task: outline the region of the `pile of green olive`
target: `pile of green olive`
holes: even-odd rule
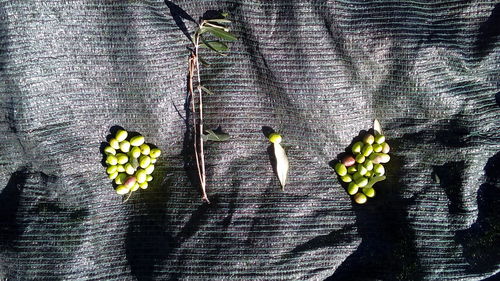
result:
[[[385,141],[385,135],[375,133],[375,135],[369,134],[364,135],[363,140],[357,142],[352,145],[352,154],[345,155],[342,160],[333,167],[343,183],[348,184],[346,189],[348,194],[353,196],[354,201],[359,204],[365,204],[367,199],[375,196],[374,184],[385,179],[385,169],[382,164],[389,162],[390,158],[388,154],[390,147]]]
[[[146,144],[144,136],[140,135],[136,135],[128,139],[129,135],[127,131],[123,130],[119,130],[114,137],[109,141],[109,145],[105,147],[104,152],[107,155],[105,160],[107,167],[106,171],[108,175],[109,179],[113,180],[116,185],[115,190],[117,194],[122,195],[136,191],[140,188],[143,189],[148,189],[148,183],[153,179],[152,174],[155,168],[154,165],[161,153],[160,149],[156,148],[151,148],[150,145]]]

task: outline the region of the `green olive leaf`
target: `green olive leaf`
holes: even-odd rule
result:
[[[220,142],[227,141],[230,137],[230,135],[226,133],[222,132],[222,131],[219,126],[219,128],[215,130],[208,129],[210,130],[205,130],[205,133],[201,135],[202,139],[205,141],[215,141]]]
[[[200,85],[199,88],[206,93],[210,95],[213,95],[214,93],[205,87]]]
[[[199,38],[202,40],[203,44],[200,44],[201,47],[207,47],[216,52],[220,54],[225,56],[226,54],[222,53],[228,51],[229,49],[227,45],[219,41],[208,41],[206,40],[202,37]]]
[[[368,183],[365,187],[371,187],[378,182],[382,181],[386,179],[386,176],[377,176],[370,178],[370,179]]]
[[[285,151],[282,146],[278,143],[274,143],[274,151],[276,162],[276,172],[282,188],[282,190],[284,190],[286,183],[288,174],[289,166],[289,162]]]
[[[380,135],[382,134],[382,130],[380,122],[376,119],[374,121],[373,127],[375,134],[380,134]]]
[[[214,23],[231,23],[231,21],[227,19],[208,19],[205,21],[209,22]]]
[[[213,35],[227,41],[236,41],[237,39],[234,35],[221,29],[209,26],[205,26],[199,29],[201,30],[205,30],[202,32],[209,32]]]

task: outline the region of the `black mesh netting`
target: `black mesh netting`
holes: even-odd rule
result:
[[[495,280],[500,277],[500,117],[500,4],[488,0],[470,1],[387,0],[371,1],[345,0],[272,1],[242,0],[228,1],[94,0],[0,0],[0,280]],[[229,11],[233,33],[239,37],[228,57],[206,54],[211,66],[202,69],[202,81],[217,94],[205,96],[205,127],[221,127],[232,136],[229,142],[206,144],[208,190],[212,205],[202,203],[198,188],[189,181],[185,115],[188,33],[195,29],[184,13],[196,19],[209,10]],[[361,207],[353,204],[329,165],[360,131],[370,128],[374,118],[380,120],[392,150],[386,181],[378,184],[377,197]],[[100,150],[113,125],[139,132],[163,150],[152,186],[122,203],[106,176]],[[263,125],[283,134],[291,165],[287,189],[282,192],[269,160]]]

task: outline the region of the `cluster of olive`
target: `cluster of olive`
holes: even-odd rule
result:
[[[142,189],[146,189],[149,183],[153,178],[151,174],[154,170],[157,159],[162,152],[157,148],[151,148],[145,141],[144,136],[137,135],[127,140],[128,132],[124,130],[119,130],[114,137],[110,140],[109,145],[105,147],[104,152],[106,156],[107,172],[109,179],[113,180],[116,185],[115,190],[117,194],[122,195]]]
[[[354,143],[352,147],[352,153],[345,156],[340,162],[335,165],[334,169],[344,183],[348,183],[347,190],[348,194],[353,195],[354,201],[359,204],[364,204],[370,196],[370,198],[375,196],[375,192],[373,185],[378,182],[385,179],[385,169],[382,164],[389,162],[390,158],[388,154],[390,147],[385,141],[385,136],[376,132],[375,136],[371,134],[366,134],[361,141]]]

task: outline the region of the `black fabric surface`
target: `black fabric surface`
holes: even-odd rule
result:
[[[0,0],[0,280],[496,280],[500,280],[500,131],[500,4],[496,1],[388,1],[325,0],[307,1],[184,1]],[[221,127],[232,136],[229,142],[206,144],[207,180],[211,205],[201,202],[199,189],[189,180],[189,141],[186,137],[186,78],[189,41],[185,35],[195,30],[187,15],[197,19],[210,9],[230,12],[232,32],[238,36],[228,57],[205,54],[212,66],[202,68],[202,82],[217,94],[205,97],[205,127]],[[392,149],[385,182],[377,184],[377,196],[361,207],[353,203],[328,164],[362,131],[370,128],[374,118],[380,120]],[[100,149],[115,125],[140,133],[164,151],[155,171],[153,185],[123,203],[107,179]],[[266,125],[283,134],[290,162],[289,184],[282,192],[267,155],[268,142],[261,131]]]

